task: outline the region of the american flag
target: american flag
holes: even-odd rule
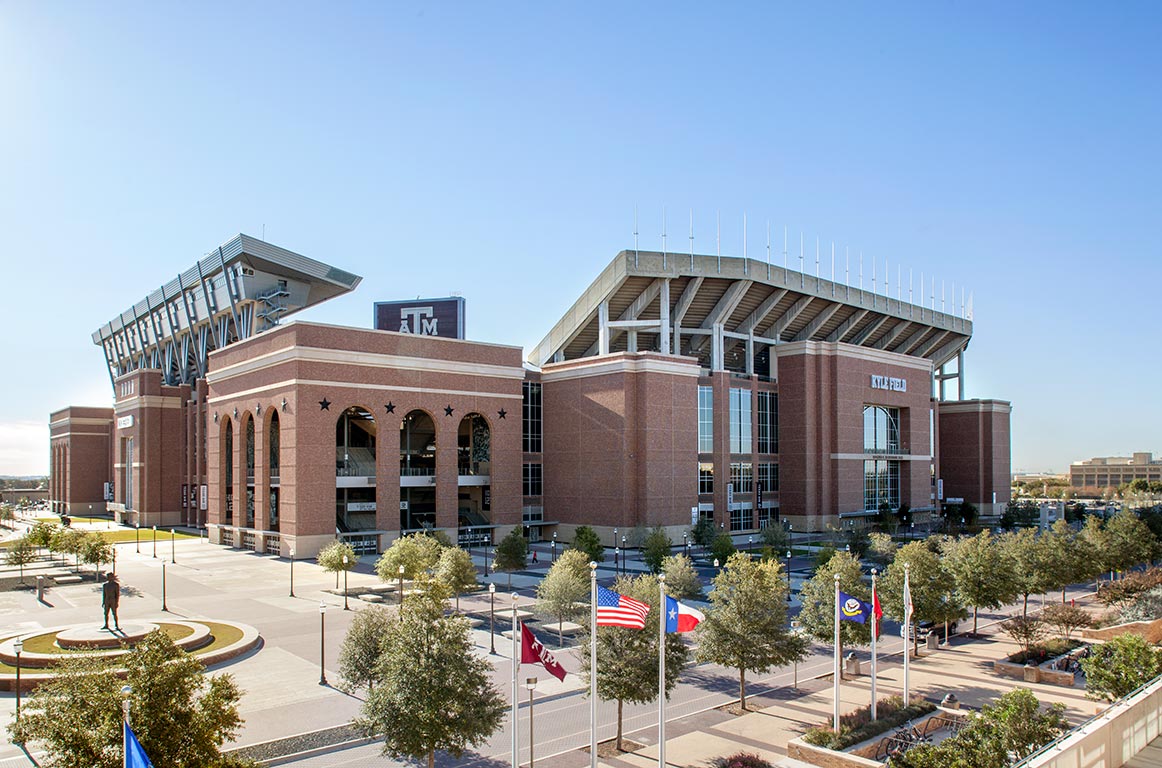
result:
[[[598,586],[597,591],[597,612],[596,623],[600,626],[618,626],[636,629],[644,629],[646,616],[650,608],[647,604]]]

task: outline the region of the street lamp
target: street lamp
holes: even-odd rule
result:
[[[14,644],[14,650],[16,657],[16,702],[15,717],[18,724],[20,717],[21,693],[21,664],[20,659],[23,649],[23,640],[18,638]]]
[[[171,529],[171,562],[176,565],[176,536],[175,529]]]
[[[555,551],[557,543],[557,533],[555,530],[552,537],[551,548],[551,556],[552,562],[555,562]]]
[[[140,523],[135,521],[135,533],[136,549],[136,553],[140,554]]]
[[[622,565],[624,573],[628,574],[628,549],[626,545],[626,537],[624,534],[621,539],[621,547],[623,555],[623,561]]]
[[[792,588],[791,567],[792,552],[789,548],[786,553],[787,563],[787,574],[788,594],[787,599],[789,603],[792,599],[791,592]]]
[[[748,536],[747,542],[748,544],[748,551],[752,549],[753,549],[753,536]]]
[[[292,545],[289,549],[290,563],[290,591],[289,596],[293,598],[295,596],[293,586],[294,586],[293,579],[293,565],[295,558],[295,549]]]
[[[714,562],[713,563],[715,569],[719,569],[720,567],[720,562],[718,558],[715,558]]]
[[[495,612],[494,607],[496,588],[496,584],[493,582],[489,584],[490,602],[490,654],[495,656]]]
[[[619,547],[615,546],[615,572],[619,577],[621,573],[619,562],[620,552]]]
[[[689,548],[688,533],[683,533],[683,549],[684,553],[688,558],[689,554]]]
[[[529,768],[534,768],[534,746],[533,693],[538,680],[535,676],[526,678],[526,685],[529,696],[529,735],[530,753]]]
[[[152,528],[153,538],[153,558],[156,559],[157,555],[156,548],[157,550],[157,526],[153,524]]]
[[[348,599],[348,586],[347,582],[348,566],[348,557],[345,553],[342,557],[344,580],[344,610],[349,610]]]
[[[915,523],[913,520],[910,524],[910,535],[913,540],[915,539]]]
[[[163,600],[162,611],[164,612],[168,612],[166,600],[167,591],[166,588],[166,564],[163,558],[161,563],[162,585]]]
[[[326,606],[325,602],[320,601],[319,605],[320,625],[320,674],[319,685],[324,686],[329,685],[325,676],[325,622]]]
[[[403,580],[404,578],[405,568],[402,564],[398,566],[399,592],[399,604],[402,608],[404,593]],[[402,610],[401,612],[401,621],[402,619]]]

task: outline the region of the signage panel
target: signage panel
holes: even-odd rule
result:
[[[907,379],[872,374],[870,377],[870,385],[872,389],[876,389],[903,392],[907,392]]]
[[[374,329],[385,330],[418,335],[465,339],[465,301],[463,297],[447,297],[445,298],[421,299],[402,301],[376,302],[374,306]]]
[[[134,415],[129,415],[118,418],[117,423],[118,429],[126,429],[134,426]]]
[[[199,509],[203,511],[207,510],[208,500],[207,485],[203,484],[200,488],[198,495],[199,505]]]

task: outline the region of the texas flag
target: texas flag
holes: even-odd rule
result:
[[[698,624],[706,618],[701,612],[693,608],[680,603],[673,598],[666,596],[666,633],[683,633],[693,631]]]

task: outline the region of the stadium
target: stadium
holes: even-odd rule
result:
[[[376,303],[372,328],[341,327],[293,319],[294,313],[355,289],[361,277],[251,237],[239,234],[97,330],[92,339],[104,352],[113,393],[112,407],[67,407],[50,415],[51,503],[59,513],[102,508],[130,525],[204,527],[213,542],[261,552],[307,557],[338,535],[365,552],[381,551],[407,531],[438,528],[464,543],[489,543],[518,525],[534,540],[557,536],[568,542],[576,525],[592,525],[610,546],[633,528],[664,526],[675,539],[701,517],[736,535],[779,524],[798,532],[855,525],[884,507],[910,507],[917,519],[938,518],[948,505],[973,504],[985,515],[997,514],[1009,500],[1009,402],[965,397],[965,353],[972,336],[971,311],[953,299],[950,313],[932,291],[914,304],[912,288],[864,288],[748,258],[628,250],[618,253],[526,358],[522,348],[465,339],[463,298]]]

